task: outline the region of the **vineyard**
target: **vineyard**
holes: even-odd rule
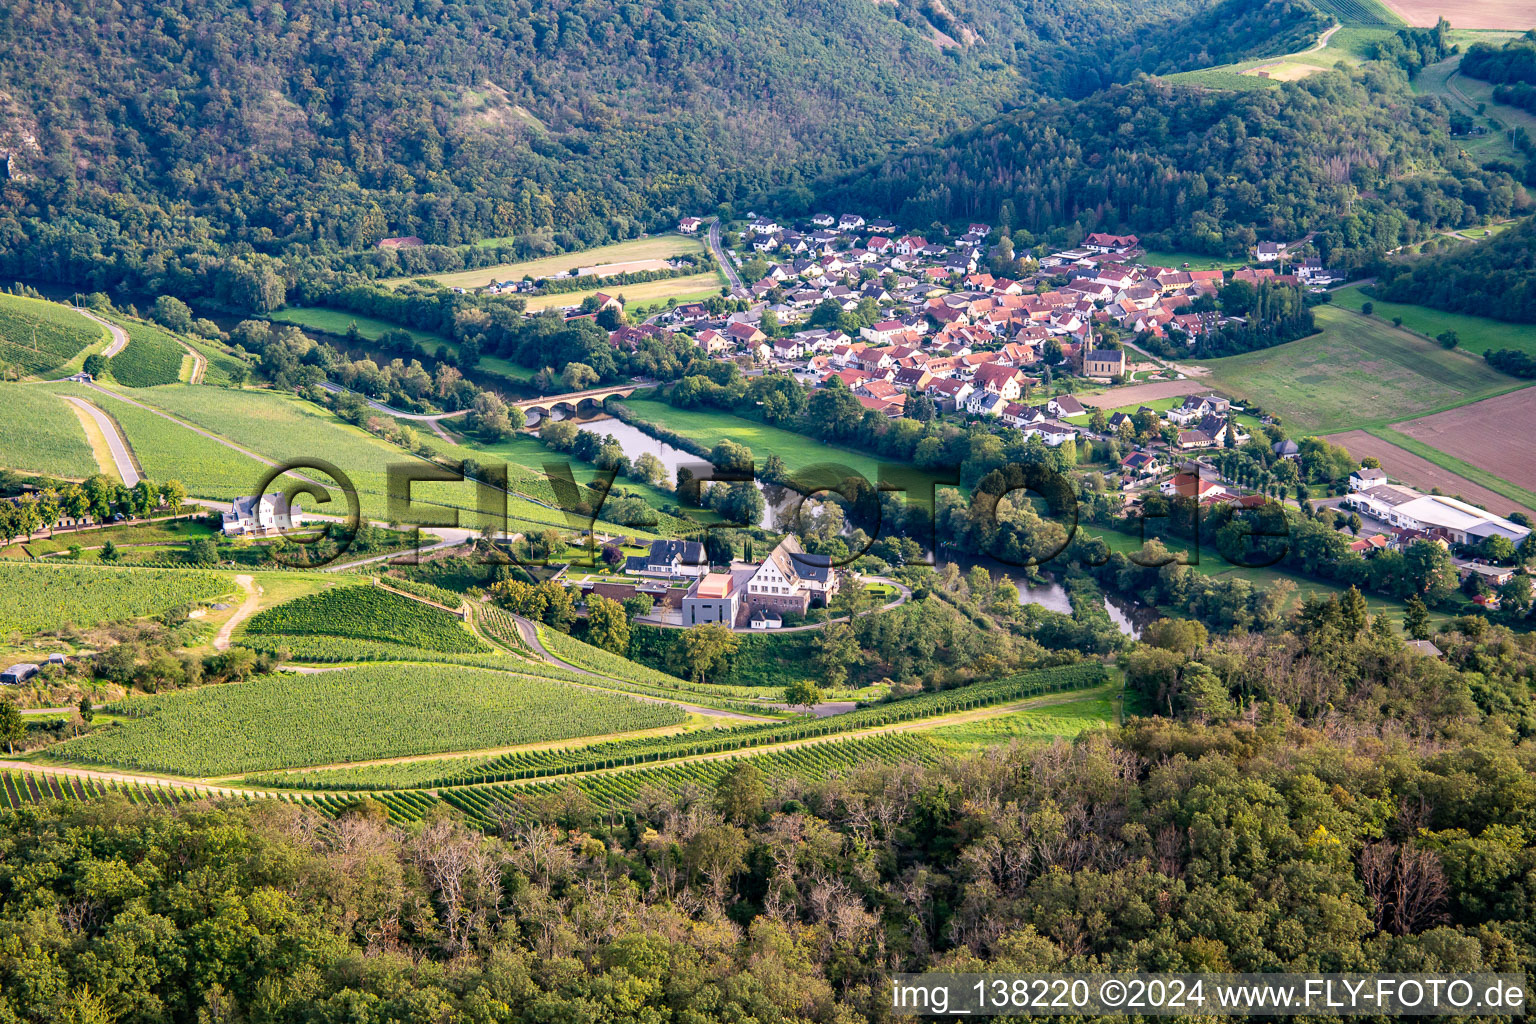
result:
[[[113,378],[124,386],[138,388],[177,383],[181,376],[181,370],[186,351],[172,335],[155,325],[126,318],[114,318],[116,322],[126,330],[130,338],[129,344],[110,360],[109,367]]]
[[[1397,28],[1403,24],[1402,20],[1377,0],[1318,0],[1316,6],[1325,13],[1334,15],[1342,25],[1349,26],[1384,28]]]
[[[0,362],[14,366],[21,375],[44,375],[67,364],[85,348],[106,340],[105,330],[65,305],[0,292]]]
[[[483,829],[523,816],[525,804],[573,785],[602,808],[621,808],[650,793],[675,795],[687,789],[708,793],[740,758],[667,765],[524,786],[481,786],[450,790],[440,796],[419,791],[369,793],[368,798],[384,805],[393,821],[414,822],[443,802],[457,809]],[[831,741],[750,757],[750,762],[782,790],[790,780],[815,781],[875,764],[932,763],[945,756],[940,747],[918,736],[902,734]],[[21,772],[0,774],[0,811],[50,799],[81,800],[117,794],[132,803],[170,807],[210,795],[189,787],[145,785]],[[283,794],[279,799],[309,807],[330,818],[356,801],[351,795]],[[241,799],[217,795],[215,799]]]
[[[229,594],[236,589],[227,575],[201,570],[110,568],[6,562],[0,562],[0,633],[21,632],[25,634],[72,625],[81,627],[157,614],[179,607]]]
[[[245,625],[246,638],[265,638],[268,644],[279,642],[299,658],[298,647],[307,646],[319,652],[330,652],[334,657],[317,654],[318,660],[351,660],[356,651],[353,642],[393,644],[435,652],[460,653],[482,653],[490,650],[451,614],[376,586],[366,584],[341,587],[301,598],[262,611]],[[319,642],[307,644],[298,642],[303,638],[325,638]]]
[[[491,758],[417,763],[409,766],[388,765],[320,773],[291,773],[250,778],[252,784],[282,788],[349,790],[416,786],[443,787],[524,781],[719,754],[881,727],[1053,692],[1080,690],[1103,684],[1109,677],[1103,666],[1094,662],[1026,673],[1000,680],[874,705],[828,718],[765,723],[724,730],[697,731],[675,736],[632,738],[569,747],[511,752]]]
[[[708,793],[739,759],[727,758],[608,773],[522,786],[486,786],[445,790],[439,797],[484,827],[522,816],[525,802],[573,786],[603,808],[625,807],[649,792],[674,796],[687,789]],[[846,740],[832,740],[750,758],[753,764],[782,791],[782,784],[791,778],[818,782],[831,775],[878,763],[933,763],[944,755],[930,741],[917,736],[901,734]]]
[[[0,383],[0,403],[8,414],[0,419],[0,466],[17,471],[83,479],[100,472],[78,416],[66,402],[35,385]]]
[[[406,593],[443,606],[450,609],[459,609],[466,601],[465,595],[431,584],[397,576],[383,576],[379,582],[385,587]]]
[[[253,492],[267,472],[267,466],[194,431],[170,421],[151,410],[123,401],[114,401],[81,385],[70,383],[46,384],[47,391],[84,397],[99,404],[117,422],[145,475],[152,480],[176,479],[182,481],[192,495],[226,500]],[[131,396],[131,401],[152,400],[159,391],[136,391]]]
[[[240,684],[219,685],[117,702],[110,709],[134,719],[50,749],[56,758],[75,763],[121,766],[193,777],[218,776],[283,768],[510,746],[681,724],[687,719],[682,710],[505,672],[443,665],[374,665],[307,675],[277,673]]]
[[[503,609],[493,604],[476,602],[472,604],[472,614],[478,628],[497,643],[522,656],[532,656],[533,652],[523,637],[513,617]]]
[[[552,655],[570,664],[613,680],[623,688],[638,693],[699,702],[759,714],[771,711],[745,702],[766,697],[778,697],[779,693],[758,687],[689,682],[586,643],[544,626],[538,626],[539,640]]]
[[[0,809],[17,809],[25,805],[49,799],[82,800],[118,793],[131,803],[155,806],[172,807],[198,797],[194,791],[178,787],[149,785],[25,772],[18,773],[0,772]]]

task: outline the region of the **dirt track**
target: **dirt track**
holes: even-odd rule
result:
[[[1112,409],[1149,402],[1165,398],[1204,393],[1211,391],[1211,386],[1198,380],[1184,380],[1162,381],[1114,388],[1104,393],[1079,397],[1080,402],[1086,407]]]
[[[1425,492],[1437,486],[1446,495],[1457,496],[1502,515],[1512,511],[1523,511],[1536,518],[1536,510],[1525,508],[1505,497],[1478,485],[1401,447],[1380,439],[1364,431],[1356,431],[1326,436],[1327,441],[1345,446],[1356,459],[1372,455],[1380,459],[1389,476]]]
[[[1532,458],[1532,438],[1536,438],[1536,387],[1524,389],[1425,417],[1392,425],[1394,430],[1425,443],[1438,450],[1496,475],[1522,488],[1536,491],[1536,459]]]

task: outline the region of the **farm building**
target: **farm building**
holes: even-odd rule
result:
[[[38,673],[39,665],[32,663],[21,663],[11,666],[0,673],[0,684],[15,685],[30,679]]]

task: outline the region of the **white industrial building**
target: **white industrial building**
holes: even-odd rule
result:
[[[1490,537],[1501,536],[1518,545],[1530,532],[1528,528],[1469,504],[1444,495],[1427,495],[1399,485],[1379,484],[1351,492],[1343,501],[1344,506],[1396,527],[1428,533],[1436,532],[1452,543],[1475,546]]]

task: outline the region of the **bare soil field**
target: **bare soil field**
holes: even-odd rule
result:
[[[1373,456],[1379,459],[1390,477],[1426,492],[1438,487],[1442,493],[1485,507],[1502,516],[1513,511],[1522,511],[1536,517],[1536,510],[1523,507],[1507,498],[1437,465],[1399,446],[1383,440],[1363,430],[1327,435],[1326,440],[1344,446],[1356,458]]]
[[[1098,394],[1077,396],[1084,407],[1114,409],[1123,406],[1149,402],[1159,399],[1207,392],[1211,390],[1210,385],[1197,380],[1187,379],[1183,380],[1164,381],[1114,388]]]
[[[1384,0],[1385,4],[1411,26],[1432,27],[1442,14],[1456,29],[1494,29],[1524,30],[1536,27],[1536,7],[1527,0]]]
[[[1393,429],[1526,489],[1536,491],[1536,410],[1536,388],[1528,388],[1422,418],[1394,424]]]

